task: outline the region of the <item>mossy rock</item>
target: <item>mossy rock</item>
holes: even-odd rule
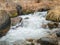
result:
[[[55,22],[60,22],[60,7],[58,7],[53,9],[52,9],[48,11],[46,18],[46,20],[49,20]]]
[[[3,35],[7,35],[6,34],[9,30],[10,29],[11,21],[9,16],[5,10],[0,10],[0,37],[5,36]]]
[[[25,15],[26,14],[34,13],[34,10],[23,10],[22,13],[23,14]]]
[[[58,45],[58,43],[57,39],[48,37],[42,37],[39,42],[40,42],[41,45]]]
[[[18,16],[17,10],[12,10],[8,11],[9,16],[12,18]]]

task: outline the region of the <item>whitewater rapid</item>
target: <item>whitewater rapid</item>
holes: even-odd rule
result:
[[[21,23],[19,23],[15,26],[11,27],[11,28],[7,34],[7,35],[1,38],[0,40],[0,45],[1,45],[1,44],[4,45],[13,45],[14,42],[19,40],[32,39],[38,39],[42,37],[44,37],[50,34],[47,32],[51,31],[47,28],[43,29],[45,28],[42,28],[42,24],[47,24],[49,22],[45,20],[45,19],[47,12],[36,12],[33,14],[31,14],[19,16],[20,17],[24,18],[23,19]],[[18,26],[17,28],[15,27]],[[2,43],[7,43],[5,44]],[[29,19],[26,19],[27,18]]]

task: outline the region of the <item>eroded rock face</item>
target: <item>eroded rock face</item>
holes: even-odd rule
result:
[[[4,36],[9,30],[10,28],[11,22],[10,18],[7,13],[6,11],[2,10],[0,10],[0,37]]]

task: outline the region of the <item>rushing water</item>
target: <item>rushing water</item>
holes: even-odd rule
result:
[[[45,15],[46,17],[47,12],[36,12],[33,14],[25,15],[19,16],[23,18],[22,22],[18,24],[15,26],[11,27],[10,31],[8,32],[6,36],[2,37],[0,40],[0,45],[13,45],[13,44],[16,40],[18,44],[18,42],[20,43],[19,45],[21,45],[21,43],[22,41],[23,43],[23,40],[32,38],[33,39],[38,39],[42,37],[44,37],[50,34],[48,32],[49,30],[46,26],[45,30],[43,27],[42,29],[42,24],[47,24],[49,22],[45,20]],[[20,40],[20,42],[18,41],[19,40]]]

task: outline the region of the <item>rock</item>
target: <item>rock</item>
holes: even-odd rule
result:
[[[47,13],[46,20],[52,21],[55,22],[60,22],[60,6],[59,6],[55,7],[55,8],[48,11]]]
[[[43,45],[58,45],[58,44],[57,40],[50,38],[44,37],[40,39],[40,44]]]
[[[29,19],[29,17],[25,17],[24,19]]]
[[[14,45],[26,45],[26,41],[24,40],[17,40],[12,43]]]
[[[47,24],[49,29],[58,28],[58,25],[60,24],[53,22],[51,22]]]
[[[3,35],[7,35],[6,34],[9,30],[10,29],[11,21],[9,16],[5,10],[0,10],[0,37],[5,36]]]
[[[9,45],[9,42],[7,41],[0,41],[0,45]]]
[[[60,17],[60,6],[59,6],[55,7],[55,8],[48,11],[47,13],[46,20],[51,21],[56,23],[51,23],[49,24],[48,22],[48,26],[49,28],[52,27],[50,28],[55,28],[59,27]],[[49,25],[50,25],[51,26],[49,26]]]
[[[58,39],[55,33],[49,33],[51,34],[45,37],[43,37],[37,40],[37,43],[40,43],[42,45],[58,45]]]
[[[59,23],[58,28],[60,28],[60,24]]]
[[[47,28],[47,24],[42,24],[42,28]]]
[[[21,23],[22,19],[21,17],[13,17],[15,18],[11,18],[11,25],[13,26],[19,23]]]
[[[25,44],[28,45],[34,45],[34,43],[29,43],[31,44]]]
[[[8,11],[9,16],[12,18],[18,16],[17,10],[12,10]]]
[[[19,5],[16,6],[16,7],[18,15],[21,15],[22,13],[22,7]]]
[[[31,42],[33,42],[34,39],[26,39],[26,41]]]
[[[57,32],[56,33],[57,37],[60,37],[60,31],[59,31]]]
[[[4,3],[2,2],[0,3],[1,7],[0,5],[0,10],[6,10],[10,17],[13,18],[11,17],[15,17],[19,15],[20,15],[21,11],[21,8],[23,8],[19,5],[15,3],[12,3],[14,2],[7,0],[9,1],[4,1]]]

